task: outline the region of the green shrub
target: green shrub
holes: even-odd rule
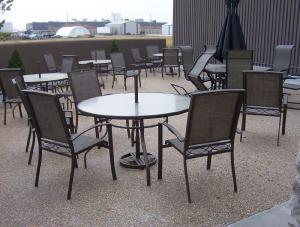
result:
[[[112,43],[111,51],[112,53],[115,52],[119,52],[119,48],[116,40],[113,40]]]
[[[25,74],[25,67],[20,56],[20,55],[17,50],[14,50],[11,56],[11,57],[8,62],[8,68],[20,68],[23,74]]]

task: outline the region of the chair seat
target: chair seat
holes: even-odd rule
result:
[[[80,153],[93,147],[101,142],[101,140],[94,137],[83,135],[82,135],[73,141],[73,144],[75,153]],[[73,138],[78,134],[73,134],[72,133],[71,138]]]
[[[127,70],[125,74],[127,77],[131,77],[138,76],[139,75],[139,71],[137,70],[129,70],[128,71]]]
[[[190,149],[187,150],[186,154],[187,158],[192,158],[196,157],[207,156],[210,154],[217,154],[229,152],[231,151],[231,145],[230,143],[225,143],[225,144],[206,146],[204,146],[200,148]],[[183,155],[185,155],[184,152],[184,142],[182,142],[175,138],[176,139],[167,140],[166,143],[172,146],[177,150]]]

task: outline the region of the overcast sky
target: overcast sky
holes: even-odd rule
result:
[[[11,11],[8,11],[0,16],[8,22],[12,22],[14,27],[18,29],[25,29],[26,23],[34,22],[53,21],[67,21],[67,14],[70,22],[73,17],[79,20],[87,18],[89,20],[102,20],[100,18],[111,19],[111,13],[120,13],[122,17],[131,19],[142,18],[149,21],[149,19],[172,23],[173,0],[85,0],[81,1],[77,0],[14,0],[14,1]]]

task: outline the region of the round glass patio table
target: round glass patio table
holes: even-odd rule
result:
[[[150,185],[150,166],[156,164],[156,159],[154,155],[147,153],[144,135],[144,129],[148,126],[144,126],[144,119],[151,119],[168,117],[181,114],[187,112],[189,107],[190,101],[189,97],[174,94],[158,93],[139,93],[138,98],[139,102],[135,103],[135,93],[126,93],[124,94],[115,94],[96,97],[80,102],[77,107],[79,111],[87,115],[95,117],[104,117],[110,119],[114,119],[133,120],[133,126],[135,129],[136,136],[135,147],[136,148],[135,152],[123,155],[120,159],[120,165],[128,168],[141,169],[146,168],[147,181],[147,185]],[[140,152],[140,145],[142,148],[142,152]]]

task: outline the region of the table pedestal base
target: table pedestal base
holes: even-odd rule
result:
[[[140,158],[138,158],[136,157],[136,153],[130,153],[123,155],[120,159],[120,165],[126,168],[137,169],[145,169],[146,165],[145,164],[143,153],[140,153]],[[156,160],[155,156],[149,153],[147,153],[148,160],[149,166],[156,164]]]

